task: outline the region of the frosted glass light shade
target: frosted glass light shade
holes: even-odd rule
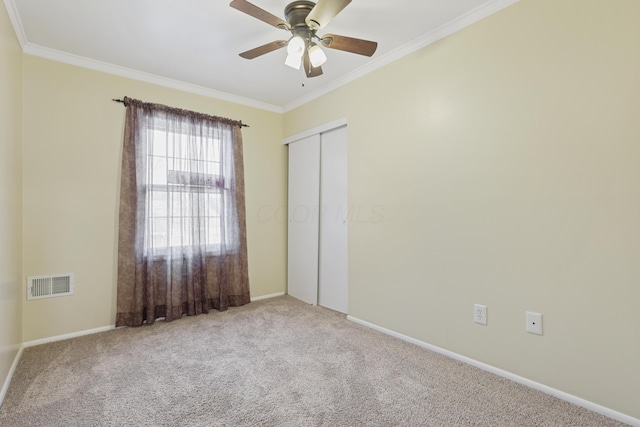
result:
[[[305,47],[305,43],[303,38],[299,36],[295,36],[290,39],[288,43],[287,50],[289,56],[293,55],[302,56],[304,52]]]
[[[302,56],[300,55],[293,54],[289,53],[286,58],[285,62],[285,66],[286,65],[295,69],[300,69],[301,64],[302,60]]]
[[[317,44],[313,43],[309,49],[309,59],[313,67],[319,67],[325,63],[327,59],[326,54],[322,50]]]

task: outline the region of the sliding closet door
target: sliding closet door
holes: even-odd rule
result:
[[[289,173],[288,226],[288,294],[308,303],[316,305],[318,301],[318,259],[319,253],[320,155],[320,135],[314,135],[289,144]]]
[[[348,274],[347,233],[348,218],[347,199],[347,127],[342,127],[321,134],[320,201],[322,207],[320,219],[319,287],[318,292],[318,304],[325,307],[344,313],[348,313]]]

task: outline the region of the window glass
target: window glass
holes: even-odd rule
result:
[[[213,133],[198,137],[191,135],[177,127],[172,128],[164,123],[154,123],[155,129],[148,129],[147,158],[150,181],[146,205],[147,213],[150,218],[145,246],[152,254],[161,254],[172,248],[187,247],[204,243],[208,247],[214,248],[222,243],[222,221],[221,208],[224,198],[228,196],[222,171],[220,139],[214,137]]]

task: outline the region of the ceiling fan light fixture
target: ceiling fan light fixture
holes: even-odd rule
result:
[[[295,36],[290,39],[288,43],[287,50],[289,56],[294,55],[300,57],[302,57],[306,46],[303,38],[299,36]]]
[[[286,6],[284,11],[285,21],[253,4],[248,0],[232,0],[230,6],[265,23],[282,30],[287,30],[292,34],[288,41],[278,40],[241,53],[240,56],[246,59],[253,59],[286,46],[288,54],[285,61],[286,65],[299,70],[303,64],[306,76],[310,78],[319,76],[323,74],[322,66],[328,58],[322,48],[328,48],[370,57],[374,54],[377,48],[377,43],[372,41],[338,35],[326,34],[322,37],[317,35],[317,31],[323,28],[337,16],[352,0],[294,0]]]
[[[309,48],[309,59],[313,67],[318,67],[322,65],[326,62],[327,58],[326,54],[323,51],[316,43],[312,43]]]
[[[302,61],[302,56],[300,55],[293,54],[289,53],[286,58],[285,63],[285,65],[298,70],[300,69]]]

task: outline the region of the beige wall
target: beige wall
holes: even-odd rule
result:
[[[286,204],[287,153],[282,144],[282,115],[157,86],[25,55],[23,60],[24,106],[24,276],[74,272],[76,295],[24,302],[24,341],[40,339],[114,324],[116,287],[117,207],[121,150],[125,111],[123,105],[110,100],[126,96],[241,120],[251,126],[243,130],[250,282],[252,297],[286,291],[286,222],[265,221],[258,215],[264,206]]]
[[[21,343],[21,303],[23,296],[20,285],[21,239],[21,189],[22,181],[21,158],[21,104],[21,52],[3,3],[0,7],[0,186],[0,389],[1,391]]]
[[[349,153],[349,202],[352,214],[349,231],[349,313],[353,316],[486,363],[640,419],[640,262],[640,84],[640,3],[636,0],[605,2],[598,0],[524,0],[459,32],[284,115],[285,137],[342,117],[348,117]],[[525,333],[525,310],[543,313],[544,336]],[[488,305],[488,326],[477,325],[472,322],[473,303]]]

